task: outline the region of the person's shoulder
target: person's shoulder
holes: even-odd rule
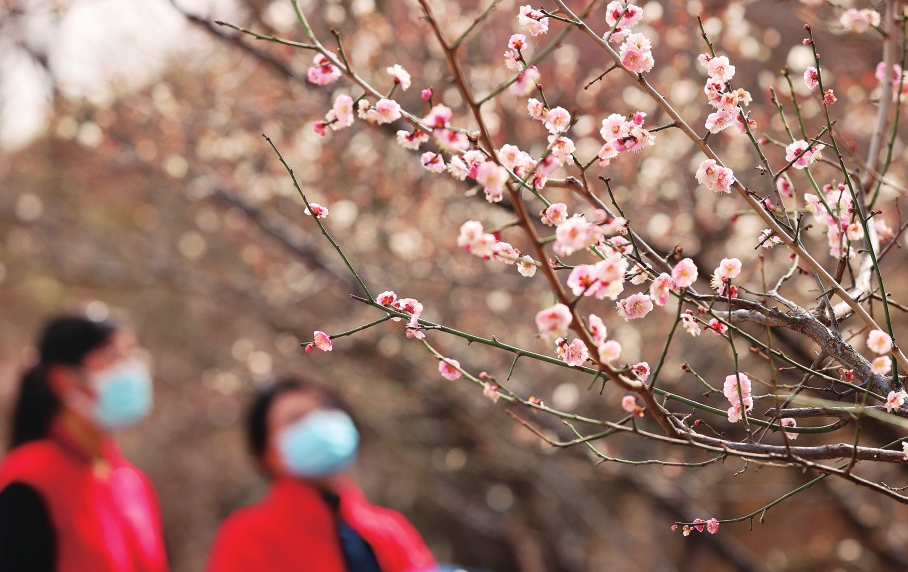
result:
[[[219,526],[216,539],[228,542],[235,538],[249,538],[268,526],[270,521],[268,511],[264,501],[239,508],[226,517]]]
[[[64,455],[60,448],[50,439],[40,439],[17,446],[6,454],[0,463],[0,489],[11,482],[25,479],[29,480],[50,474],[57,467],[63,459]]]

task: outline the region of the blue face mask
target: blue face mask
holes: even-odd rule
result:
[[[113,367],[98,374],[92,380],[92,384],[97,394],[97,399],[93,409],[94,420],[103,428],[110,430],[133,425],[148,415],[153,403],[152,381],[147,368],[141,362],[134,360]]]
[[[278,437],[278,450],[284,466],[293,476],[308,478],[330,476],[340,472],[351,464],[355,458],[359,439],[359,434],[352,420],[345,412],[338,410],[316,410],[284,429]]]

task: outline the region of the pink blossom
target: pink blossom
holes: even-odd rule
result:
[[[395,65],[386,69],[387,73],[393,77],[395,83],[401,86],[402,90],[406,91],[411,86],[411,75],[400,65],[395,63]]]
[[[694,337],[701,335],[701,329],[699,324],[694,315],[689,312],[691,311],[687,311],[681,315],[682,325],[683,328]]]
[[[795,419],[790,417],[780,419],[780,426],[785,427],[796,428],[797,424]],[[783,431],[786,438],[790,440],[796,440],[799,434],[795,432],[791,432]]]
[[[885,219],[879,216],[873,218],[873,223],[878,235],[880,242],[884,243],[892,240],[894,233],[892,228],[888,224]]]
[[[642,33],[634,33],[627,36],[624,42],[619,49],[619,54],[621,61],[621,65],[633,72],[638,73],[648,72],[654,67],[654,60],[651,51],[652,44]]]
[[[641,20],[643,15],[642,9],[636,5],[630,4],[625,5],[621,2],[617,1],[612,1],[607,5],[605,20],[607,25],[611,27],[628,28],[633,26]]]
[[[403,313],[407,313],[411,314],[411,318],[407,326],[414,328],[418,326],[418,319],[423,310],[423,305],[415,299],[409,298],[402,298],[393,303],[394,308]],[[402,318],[391,318],[395,321],[400,321]]]
[[[906,398],[908,398],[908,394],[903,390],[897,391],[899,392],[891,391],[889,393],[885,405],[887,412],[891,412],[893,409],[897,409],[901,407],[905,402]]]
[[[693,526],[698,532],[702,532],[704,529],[706,523],[707,522],[699,518],[695,518],[693,522]]]
[[[513,34],[510,38],[508,44],[508,48],[517,51],[524,50],[527,46],[527,40],[525,35],[521,34]]]
[[[523,26],[533,37],[547,33],[549,24],[549,18],[545,16],[541,11],[532,9],[530,5],[520,6],[518,20],[519,25]]]
[[[892,350],[892,340],[890,336],[881,330],[874,330],[869,332],[866,343],[868,348],[878,354],[889,354]]]
[[[576,367],[582,366],[589,357],[588,349],[582,340],[578,339],[574,339],[569,345],[566,344],[564,348],[564,354],[562,358],[567,364]]]
[[[313,123],[313,131],[321,136],[326,136],[327,132],[328,125],[326,121],[321,120]]]
[[[414,150],[418,149],[421,143],[428,141],[429,137],[428,134],[417,128],[412,134],[404,130],[399,130],[396,135],[398,144],[402,147],[406,149]]]
[[[725,56],[719,56],[710,59],[707,64],[707,73],[709,76],[711,81],[715,81],[721,83],[725,83],[731,80],[735,74],[735,66],[730,65],[729,59]]]
[[[874,10],[870,9],[865,9],[859,10],[851,8],[843,13],[840,18],[840,24],[847,30],[858,33],[862,33],[868,30],[872,26],[877,27],[880,23],[880,14]]]
[[[527,277],[532,277],[536,273],[537,267],[535,262],[532,257],[528,255],[523,255],[517,262],[517,267],[518,271],[522,276]]]
[[[740,260],[736,258],[723,258],[714,272],[714,276],[724,279],[733,279],[740,275],[742,268],[742,264]]]
[[[548,226],[558,226],[567,220],[567,206],[563,203],[553,203],[544,210],[541,214],[541,221]]]
[[[629,413],[633,413],[638,406],[637,405],[635,396],[631,395],[627,395],[622,398],[621,403],[621,408],[625,411]]]
[[[309,203],[309,207],[304,210],[304,214],[311,216],[322,219],[327,217],[329,213],[327,208],[316,203]]]
[[[649,293],[656,305],[663,306],[669,301],[671,291],[675,288],[675,283],[671,276],[666,273],[662,273],[651,282]]]
[[[547,113],[545,106],[542,102],[534,98],[528,98],[527,109],[529,114],[532,118],[540,121],[544,121],[546,117]]]
[[[834,104],[837,100],[833,90],[828,88],[823,94],[822,102],[827,106]]]
[[[524,96],[536,89],[537,83],[541,76],[539,70],[534,66],[530,66],[519,73],[517,79],[508,89],[509,93],[516,96]]]
[[[588,318],[588,327],[592,342],[598,347],[603,344],[607,336],[607,329],[601,318],[594,314],[590,314]]]
[[[461,225],[457,242],[458,246],[463,247],[469,251],[472,245],[479,241],[484,234],[484,231],[482,223],[478,221],[470,220]]]
[[[804,169],[815,161],[820,157],[820,152],[824,146],[823,144],[817,144],[811,149],[806,141],[802,140],[797,140],[786,146],[786,155],[785,160],[789,162],[793,162],[792,166],[796,169]]]
[[[640,381],[646,382],[649,376],[651,371],[648,362],[640,362],[630,367],[631,371],[635,374]]]
[[[903,455],[907,460],[908,458],[908,441],[903,441],[902,443]]]
[[[557,227],[556,232],[556,241],[553,247],[556,253],[560,256],[566,256],[576,251],[587,247],[596,242],[596,230],[595,226],[588,222],[581,216],[575,216],[570,218]]]
[[[691,286],[696,280],[698,276],[698,271],[694,262],[689,258],[683,258],[672,270],[672,277],[677,288],[683,288]]]
[[[619,359],[622,350],[620,343],[615,340],[609,340],[598,347],[598,355],[600,363],[608,363]]]
[[[598,279],[593,265],[581,264],[573,268],[569,276],[566,284],[571,290],[574,296],[581,296],[579,295],[591,296],[594,292],[591,287],[597,283]]]
[[[630,296],[622,300],[617,303],[618,313],[627,321],[645,317],[653,308],[653,300],[647,295],[639,293]]]
[[[448,126],[453,116],[453,113],[451,109],[442,104],[437,104],[432,108],[427,116],[423,119],[423,123],[433,128],[442,128]]]
[[[599,133],[606,142],[610,142],[627,136],[629,132],[629,128],[624,117],[619,114],[612,114],[602,120],[602,125]]]
[[[728,411],[729,421],[733,423],[739,421],[742,417],[742,402],[745,410],[749,411],[753,408],[752,387],[750,379],[743,373],[736,374],[727,376],[723,388],[723,392],[731,405]]]
[[[430,88],[426,88],[421,91],[421,99],[422,99],[426,101],[432,100],[431,99],[433,95],[433,90],[430,86]]]
[[[497,386],[487,382],[485,382],[483,388],[483,395],[490,400],[493,404],[497,403],[500,397],[500,393]]]
[[[508,169],[514,170],[517,165],[521,163],[523,155],[528,155],[516,146],[511,144],[505,144],[498,150],[497,154],[498,158],[502,165]]]
[[[569,163],[571,162],[573,153],[575,152],[575,145],[571,139],[563,136],[558,136],[553,134],[548,137],[548,139],[551,151],[551,156],[555,158],[560,164]]]
[[[720,524],[715,518],[710,518],[712,519],[707,520],[706,524],[707,530],[710,534],[715,534],[718,532]]]
[[[459,371],[460,365],[459,361],[450,358],[446,358],[439,361],[438,368],[440,374],[448,380],[455,380],[461,377],[461,371]]]
[[[376,116],[375,120],[377,124],[384,124],[393,122],[401,117],[400,105],[395,101],[382,98],[375,105]]]
[[[717,335],[722,335],[726,333],[729,328],[723,323],[716,318],[712,318],[708,323],[708,327]]]
[[[446,167],[442,154],[429,151],[422,154],[421,158],[421,162],[424,167],[431,172],[440,173],[445,171]]]
[[[315,54],[313,61],[316,65],[308,69],[307,76],[309,82],[318,85],[326,85],[335,81],[342,75],[340,69],[333,65],[328,58],[321,54]]]
[[[651,134],[648,130],[644,129],[641,124],[634,123],[629,126],[629,131],[626,137],[619,139],[614,142],[617,150],[621,152],[628,151],[635,151],[655,144],[655,136]]]
[[[383,306],[389,306],[397,301],[397,295],[392,291],[386,291],[379,294],[376,298],[376,302]]]
[[[477,168],[476,179],[479,184],[483,186],[486,197],[489,202],[498,202],[502,200],[505,187],[509,177],[507,170],[499,165],[492,162],[484,162]]]
[[[808,67],[804,73],[804,81],[806,85],[809,89],[814,89],[819,83],[819,73],[816,67]]]
[[[734,124],[739,114],[721,108],[720,110],[713,113],[708,116],[706,121],[705,126],[711,133],[718,133],[730,126]]]
[[[314,331],[314,345],[319,349],[323,351],[328,352],[332,351],[332,344],[330,336],[325,333],[321,331]]]
[[[793,187],[790,181],[787,176],[782,176],[777,179],[776,186],[779,193],[784,197],[789,197],[793,196]]]
[[[877,375],[885,375],[891,371],[892,364],[891,359],[887,354],[883,356],[878,356],[871,361],[871,368],[872,372]]]
[[[597,154],[599,161],[599,166],[604,167],[610,165],[610,160],[618,156],[619,152],[616,143],[618,141],[611,141],[604,144],[603,146]]]
[[[331,124],[331,128],[335,130],[352,125],[354,118],[353,100],[349,95],[341,94],[336,98],[332,108],[334,123]]]
[[[453,177],[461,181],[465,180],[469,174],[470,169],[467,166],[463,159],[460,156],[454,155],[448,160],[447,170]]]
[[[549,110],[545,117],[544,124],[547,130],[553,134],[558,134],[567,130],[570,125],[571,117],[568,111],[561,107],[556,107],[556,108]]]
[[[721,166],[714,159],[706,159],[700,165],[696,173],[696,178],[699,183],[704,185],[710,190],[717,192],[730,193],[731,186],[736,181],[732,169]]]
[[[494,261],[499,261],[508,264],[515,264],[520,256],[520,252],[509,243],[499,241],[493,246],[491,259]]]
[[[538,312],[535,317],[535,320],[539,334],[542,338],[550,338],[563,337],[567,332],[567,330],[573,318],[569,308],[565,304],[557,303],[551,307]]]

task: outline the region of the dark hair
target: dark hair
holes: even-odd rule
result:
[[[50,419],[59,411],[60,403],[47,383],[46,370],[50,365],[66,365],[75,366],[80,365],[87,354],[108,342],[110,338],[117,328],[114,324],[104,321],[93,321],[81,316],[61,316],[48,321],[38,342],[39,358],[38,363],[26,371],[21,378],[19,392],[13,414],[13,425],[10,440],[10,449],[45,436]]]
[[[268,436],[267,416],[273,404],[278,397],[285,393],[298,391],[316,394],[325,408],[342,410],[353,417],[349,407],[341,397],[331,389],[322,384],[307,378],[298,376],[285,376],[277,379],[261,387],[256,393],[250,407],[247,419],[247,438],[250,449],[257,460],[261,460],[267,448]]]

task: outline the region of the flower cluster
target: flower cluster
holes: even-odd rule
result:
[[[711,534],[715,534],[718,532],[720,524],[717,519],[713,518],[706,521],[696,518],[691,525],[683,525],[682,530],[682,534],[685,536],[689,536],[695,529],[697,532],[701,532],[705,529]],[[678,529],[678,524],[674,524],[671,528],[673,531]]]
[[[881,21],[880,14],[876,11],[872,9],[865,9],[859,10],[851,8],[844,11],[840,18],[840,24],[847,30],[858,33],[862,33],[866,31],[871,27],[878,27]]]
[[[823,143],[817,143],[812,146],[803,140],[795,140],[785,148],[786,153],[785,160],[792,163],[792,166],[796,169],[804,169],[820,158],[820,153],[825,146]]]
[[[328,352],[332,351],[332,344],[330,336],[324,332],[320,331],[315,331],[313,337],[313,342],[306,344],[305,349],[306,353],[311,353],[316,348],[322,351]]]
[[[742,264],[740,260],[736,258],[726,258],[721,261],[719,265],[714,271],[711,281],[712,288],[716,290],[719,295],[733,298],[737,297],[737,288],[730,283],[733,279],[740,275]]]
[[[579,367],[583,365],[589,357],[589,352],[585,343],[581,340],[576,338],[569,343],[566,338],[558,338],[555,343],[556,345],[556,355],[563,361],[569,365]]]
[[[547,33],[549,24],[549,18],[540,11],[534,9],[529,5],[520,6],[518,20],[519,25],[523,26],[533,37]]]
[[[535,274],[537,267],[536,263],[530,255],[521,255],[520,251],[508,243],[501,241],[493,234],[484,232],[482,223],[475,221],[468,221],[461,225],[460,232],[456,243],[472,254],[486,260],[499,261],[511,265],[516,265],[519,273],[526,277],[531,277]]]
[[[644,408],[638,405],[634,396],[630,395],[625,395],[621,401],[621,406],[623,410],[629,413],[634,417],[641,418],[644,416],[645,412]]]
[[[731,193],[731,186],[735,183],[735,178],[732,169],[722,166],[712,159],[706,159],[701,164],[697,170],[695,176],[699,183],[705,185],[708,189],[718,193]]]
[[[893,64],[891,72],[892,76],[892,93],[893,101],[897,100],[902,96],[908,94],[908,75],[904,72],[899,64]],[[886,74],[886,63],[880,62],[877,66],[875,72],[875,77],[882,83]]]
[[[623,39],[629,34],[629,29],[639,22],[643,16],[643,10],[636,5],[614,0],[607,5],[605,18],[606,24],[612,28],[610,39],[616,41]]]
[[[753,407],[753,402],[751,380],[743,373],[736,374],[727,376],[723,388],[723,393],[730,403],[731,407],[728,410],[728,418],[729,422],[735,423],[742,419],[743,411],[750,411]]]
[[[378,295],[375,300],[381,305],[388,307],[411,316],[407,324],[407,338],[413,338],[422,339],[426,336],[420,329],[418,321],[419,317],[424,309],[422,304],[415,299],[411,298],[400,298],[392,291],[385,291]],[[401,317],[393,317],[392,321],[402,321]]]
[[[839,257],[845,252],[850,258],[855,254],[854,249],[845,241],[856,241],[864,238],[864,227],[854,217],[854,204],[850,193],[845,185],[840,183],[836,185],[828,184],[823,187],[821,196],[808,193],[804,193],[805,208],[819,224],[826,227],[827,233],[827,240],[831,256]],[[893,237],[893,232],[883,217],[877,216],[872,219],[872,223],[881,241],[885,242]]]
[[[338,67],[332,64],[330,60],[324,55],[319,53],[314,56],[313,62],[315,66],[308,68],[307,75],[308,81],[317,85],[326,85],[335,81],[341,77],[342,73]]]
[[[708,54],[700,54],[698,60],[706,69],[708,76],[704,89],[709,103],[716,111],[708,115],[704,126],[712,133],[718,133],[735,124],[741,133],[746,133],[747,127],[744,123],[746,117],[742,109],[752,101],[752,97],[750,93],[742,88],[732,90],[729,85],[729,81],[734,77],[736,69],[726,56],[713,57]],[[751,127],[755,126],[754,122],[748,119],[746,124]]]
[[[567,285],[575,296],[592,296],[600,300],[608,298],[614,301],[624,288],[625,275],[628,265],[627,260],[619,253],[613,253],[602,260],[592,265],[586,264],[577,265],[571,272],[567,281]]]
[[[600,133],[605,143],[598,153],[599,165],[603,167],[609,165],[611,160],[616,157],[619,153],[627,151],[636,151],[655,144],[655,136],[644,128],[646,113],[638,111],[628,118],[615,113],[602,120]]]

